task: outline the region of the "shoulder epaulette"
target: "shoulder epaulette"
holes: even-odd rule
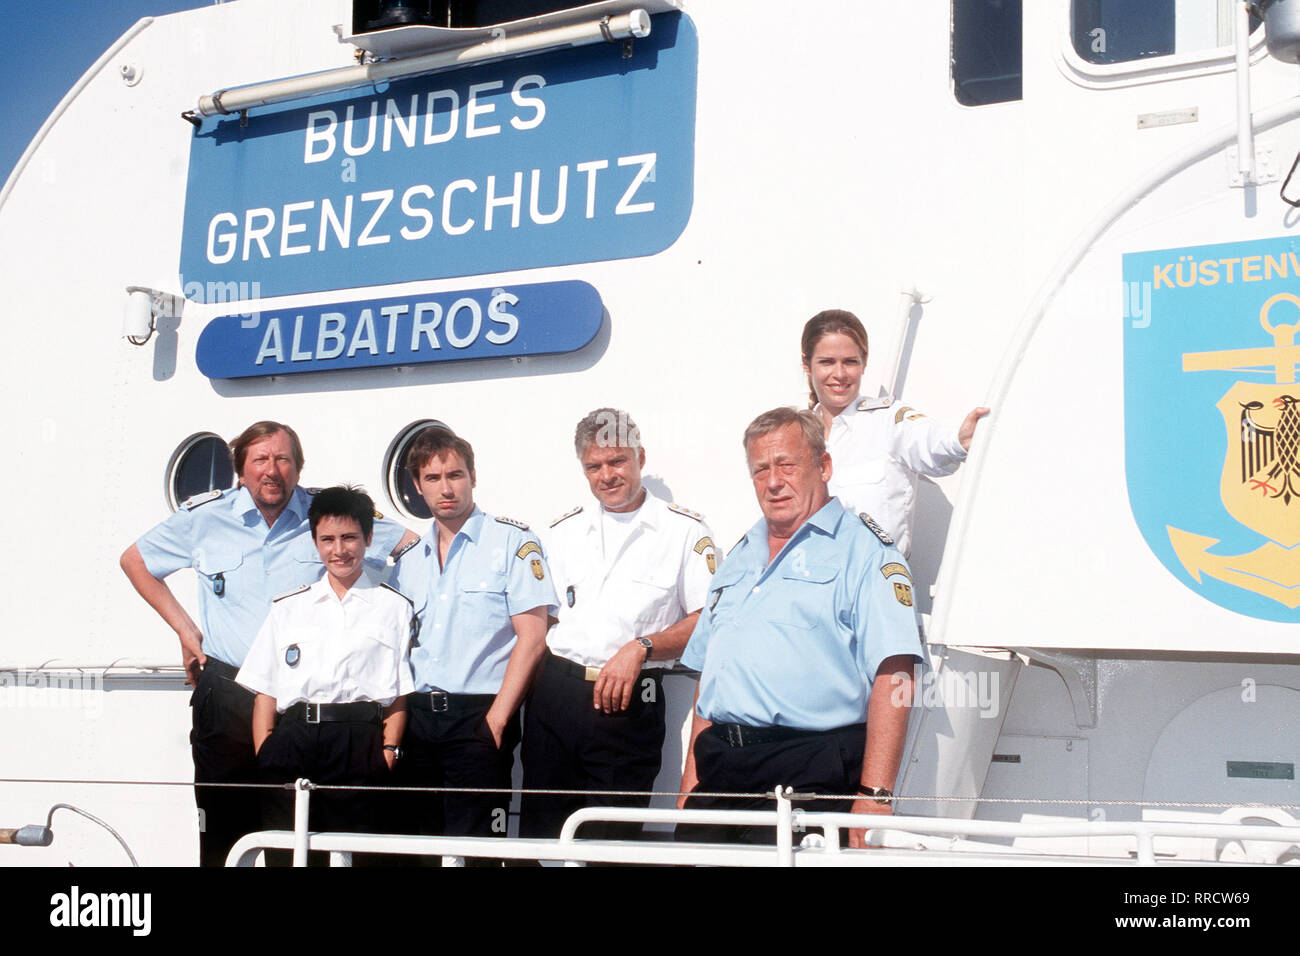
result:
[[[417,538],[395,552],[391,555],[395,563],[398,560],[406,553],[419,544],[421,539]]]
[[[584,507],[580,505],[556,518],[549,526],[549,527],[553,528],[562,522],[582,512]]]
[[[528,525],[518,520],[506,517],[498,516],[495,519],[497,522],[513,526],[522,530],[526,531],[530,530]]]
[[[864,512],[858,515],[865,526],[886,546],[891,546],[895,543],[893,538],[877,523],[867,514]]]
[[[305,592],[310,589],[311,585],[309,584],[303,584],[297,588],[273,598],[273,603],[278,602],[285,599]]]
[[[414,607],[413,600],[397,589],[386,583],[382,583],[380,586],[404,599],[407,603]]]
[[[319,487],[306,487],[302,490],[307,494],[313,496],[318,494],[323,490]]]
[[[224,490],[214,489],[213,490],[191,496],[181,503],[181,507],[189,512],[202,505],[221,498],[224,494]]]
[[[693,519],[699,522],[703,522],[703,516],[698,513],[677,504],[673,503],[667,505],[668,509],[673,512]]]
[[[893,396],[889,395],[885,395],[874,399],[865,399],[858,403],[856,407],[858,411],[868,411],[887,408],[893,403]]]

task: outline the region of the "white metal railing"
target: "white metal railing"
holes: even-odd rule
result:
[[[292,849],[294,866],[305,866],[309,850],[329,851],[331,866],[349,866],[353,852],[444,856],[444,865],[455,865],[467,857],[563,862],[574,867],[591,862],[682,865],[766,866],[846,866],[945,863],[992,865],[1157,865],[1155,842],[1157,838],[1272,842],[1300,848],[1300,826],[1266,826],[1211,822],[1137,821],[1059,821],[1032,823],[898,816],[865,816],[843,812],[804,811],[793,807],[789,788],[775,788],[773,810],[692,810],[603,807],[582,808],[568,818],[558,840],[335,833],[312,833],[307,827],[312,783],[300,779],[295,786],[295,831],[260,831],[241,838],[228,855],[227,866],[252,866],[263,849]],[[953,846],[945,850],[886,847],[850,850],[840,849],[840,830],[865,828],[869,842],[885,833],[1002,839],[1035,838],[1132,838],[1134,855],[1104,859],[1026,851],[997,844]],[[577,838],[578,827],[591,822],[676,823],[775,827],[775,846],[740,846],[683,842],[587,840]],[[794,834],[811,828],[824,831],[824,845],[795,847]],[[1193,862],[1170,858],[1169,863]]]

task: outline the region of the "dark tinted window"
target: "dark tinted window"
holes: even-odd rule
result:
[[[955,96],[962,105],[975,106],[1022,99],[1022,0],[954,0],[952,7],[952,72]]]
[[[1072,6],[1072,36],[1075,49],[1081,58],[1096,64],[1123,62],[1175,53],[1175,0],[1142,0],[1138,3],[1107,0],[1075,0]]]
[[[234,470],[227,444],[220,437],[210,434],[199,434],[187,439],[178,450],[173,460],[169,482],[172,506],[176,507],[192,496],[216,489],[230,489],[234,484]]]
[[[1234,6],[1214,0],[1187,0],[1179,4],[1174,0],[1073,0],[1071,11],[1071,36],[1075,51],[1085,61],[1096,64],[1122,63],[1166,55],[1195,53],[1224,47],[1233,43]],[[1251,17],[1251,32],[1259,26],[1259,20]]]
[[[585,5],[573,0],[353,0],[353,32],[362,32],[408,25],[426,25],[443,27],[468,28],[487,26],[545,14]]]

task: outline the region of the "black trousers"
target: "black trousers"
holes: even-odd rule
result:
[[[234,682],[237,668],[209,656],[191,698],[192,731],[190,736],[196,785],[206,783],[258,783],[257,761],[253,751],[251,722],[254,694]],[[204,867],[224,866],[230,849],[240,837],[261,828],[258,791],[252,788],[215,787],[195,786],[195,798],[200,814],[200,865]]]
[[[302,720],[281,718],[257,755],[261,782],[283,784],[304,777],[319,785],[385,786],[390,784],[390,774],[382,752],[382,725],[376,721],[358,720],[309,724]],[[391,832],[392,810],[385,807],[384,794],[357,790],[315,790],[310,795],[309,828],[318,831],[359,832]],[[295,797],[293,791],[263,789],[261,804],[264,829],[293,829]]]
[[[855,794],[859,785],[865,745],[865,728],[858,725],[745,747],[731,747],[722,728],[714,724],[697,737],[694,750],[698,780],[697,792],[744,793],[769,793],[766,798],[688,796],[687,809],[772,810],[776,804],[770,794],[777,785],[793,787],[796,791],[835,794]],[[775,844],[775,828],[678,824],[674,838],[680,841],[726,843]],[[801,809],[846,812],[851,808],[852,800],[816,800],[798,804]]]
[[[494,699],[492,695],[446,695],[446,710],[434,711],[429,693],[409,694],[407,727],[403,742],[403,755],[394,774],[394,783],[406,787],[451,787],[507,789],[511,788],[514,753],[520,738],[519,716],[512,716],[503,733],[502,745],[498,749],[484,718]],[[506,836],[510,793],[476,794],[415,793],[402,795],[404,832],[426,835],[472,836]]]
[[[525,708],[522,760],[524,769],[520,832],[521,837],[557,838],[568,815],[586,806],[648,806],[649,797],[557,796],[528,793],[533,789],[650,791],[660,770],[665,731],[665,704],[661,671],[644,671],[636,684],[628,710],[609,715],[593,708],[593,684],[574,671],[577,666],[549,654]],[[641,831],[641,824],[592,823],[582,827],[582,835],[599,839],[636,839]]]

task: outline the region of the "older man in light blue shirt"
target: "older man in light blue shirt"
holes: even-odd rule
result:
[[[325,572],[313,543],[307,515],[311,496],[297,485],[304,458],[298,435],[285,424],[265,420],[249,427],[230,444],[240,487],[234,491],[215,490],[192,498],[124,551],[120,565],[137,591],[178,635],[187,682],[193,684],[191,741],[196,784],[257,782],[251,723],[253,694],[235,683],[235,677],[276,595],[319,580]],[[261,827],[256,791],[196,786],[196,801],[200,810],[200,865],[222,866],[230,847],[241,835]],[[415,541],[415,535],[392,521],[377,520],[366,562],[383,567],[389,554]],[[199,625],[181,606],[163,579],[182,568],[194,568],[199,586]]]
[[[764,517],[726,557],[713,582],[708,601],[682,659],[683,665],[702,671],[682,791],[758,793],[783,785],[821,794],[857,794],[857,800],[821,801],[819,808],[888,814],[906,730],[913,666],[921,651],[909,569],[889,537],[866,516],[848,514],[826,489],[832,471],[821,424],[812,413],[777,408],[753,421],[746,433],[745,446],[755,491]],[[770,841],[771,828],[679,827],[679,839]],[[766,800],[689,796],[678,802],[689,808],[764,808]],[[862,831],[853,831],[851,842],[860,844]]]

